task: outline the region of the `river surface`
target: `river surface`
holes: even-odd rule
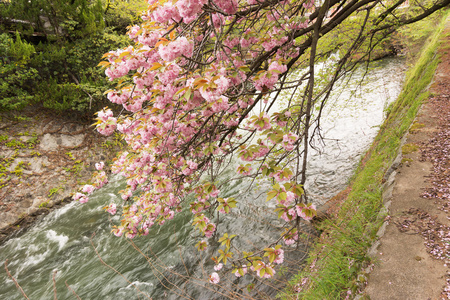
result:
[[[103,211],[103,207],[112,202],[121,203],[116,193],[125,186],[121,178],[114,178],[105,188],[93,194],[89,202],[83,205],[72,203],[49,214],[26,232],[9,240],[0,247],[0,262],[8,261],[8,268],[30,299],[52,299],[55,287],[58,299],[76,299],[71,289],[82,299],[220,299],[233,292],[240,292],[242,298],[249,293],[243,288],[252,282],[256,290],[272,298],[282,285],[276,282],[262,283],[248,275],[238,279],[221,271],[223,289],[205,283],[214,265],[210,258],[217,244],[210,242],[207,253],[198,253],[194,245],[198,240],[198,234],[192,230],[190,213],[181,214],[161,227],[154,227],[149,236],[133,239],[134,244],[122,238],[117,238],[111,234],[111,225],[118,222],[119,216],[112,217]],[[386,108],[399,94],[404,72],[403,59],[389,58],[378,63],[379,67],[372,69],[365,80],[371,83],[359,85],[363,70],[356,73],[350,82],[346,82],[335,92],[324,113],[322,132],[325,139],[323,145],[312,151],[310,155],[307,188],[315,203],[321,204],[344,188],[361,156],[370,144],[383,120]],[[279,234],[280,223],[270,215],[270,209],[260,188],[250,190],[240,197],[238,209],[227,217],[219,232],[240,232],[235,245],[251,250],[264,244],[268,236]],[[282,274],[287,277],[298,269],[298,263],[307,255],[307,244],[286,249],[286,260],[290,261]],[[22,299],[20,293],[3,268],[0,272],[0,299]],[[221,189],[224,197],[236,195],[247,189],[248,182],[229,181],[224,175],[225,186]],[[349,90],[356,96],[351,98]]]

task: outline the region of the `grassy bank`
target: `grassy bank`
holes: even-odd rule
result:
[[[352,298],[360,287],[364,285],[365,277],[362,270],[372,262],[366,252],[374,241],[376,234],[384,219],[379,213],[383,203],[382,193],[385,174],[396,157],[401,145],[401,140],[410,127],[423,101],[427,100],[429,93],[425,90],[431,81],[439,61],[436,52],[441,34],[449,15],[448,10],[442,18],[439,25],[427,42],[415,65],[408,71],[402,93],[397,100],[389,108],[387,117],[372,145],[361,161],[350,183],[348,196],[342,203],[339,211],[334,218],[322,222],[319,226],[323,232],[310,256],[307,267],[290,282],[287,293],[295,299],[342,299],[351,294]],[[287,295],[284,299],[291,299]]]

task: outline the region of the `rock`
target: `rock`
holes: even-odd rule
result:
[[[42,196],[38,196],[33,199],[32,207],[36,208],[40,208],[38,207],[43,203],[47,202],[48,200],[48,199]]]
[[[40,149],[47,151],[55,151],[59,149],[59,147],[76,147],[81,146],[84,140],[85,136],[84,134],[73,135],[57,134],[50,134],[48,133],[43,136],[39,145]]]
[[[56,139],[53,135],[46,133],[42,138],[40,143],[39,144],[39,148],[45,151],[56,151],[58,148],[59,147]]]

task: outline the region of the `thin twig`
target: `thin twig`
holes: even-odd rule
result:
[[[131,282],[120,272],[113,267],[108,264],[103,260],[99,254],[97,249],[93,243],[93,241],[92,240],[95,235],[95,232],[91,235],[90,242],[95,252],[101,263],[109,268],[119,275],[123,278],[140,293],[146,297],[147,299],[151,299],[149,296],[144,293],[136,286]]]
[[[82,300],[81,299],[76,293],[67,283],[67,281],[65,281],[65,283],[67,287],[78,300]]]
[[[54,296],[54,300],[57,300],[57,293],[56,284],[55,275],[56,277],[57,270],[54,270],[52,277],[53,285]]]
[[[22,294],[25,298],[29,300],[28,296],[25,293],[15,278],[12,276],[7,267],[7,264],[8,260],[6,260],[5,263],[5,269],[8,276],[12,279],[15,284],[17,288]]]

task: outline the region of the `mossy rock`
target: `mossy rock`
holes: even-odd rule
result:
[[[409,143],[411,144],[406,144],[402,146],[402,154],[404,155],[412,153],[417,151],[418,150],[418,146],[415,144]]]
[[[425,127],[425,124],[416,122],[410,127],[409,132],[409,133],[413,134],[418,132],[421,128]]]

